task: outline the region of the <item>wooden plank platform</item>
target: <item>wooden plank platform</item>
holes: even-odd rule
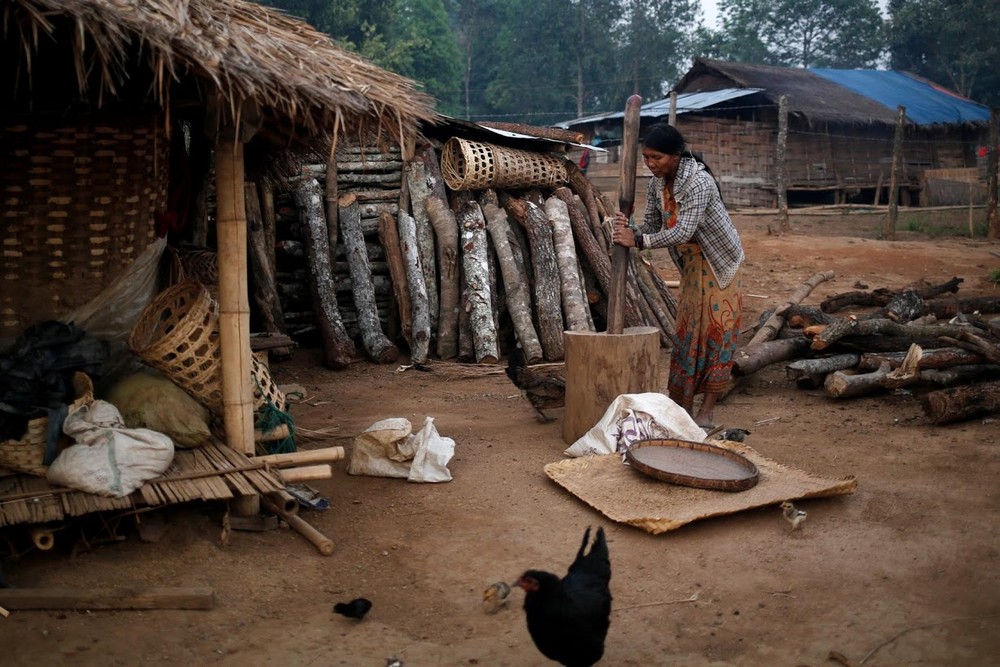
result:
[[[42,477],[20,474],[0,477],[0,527],[9,525],[46,523],[95,512],[176,504],[198,500],[226,500],[238,495],[266,494],[284,489],[284,485],[274,473],[216,439],[198,448],[176,450],[173,462],[161,478],[149,482],[129,496],[123,498],[107,497],[51,485]]]

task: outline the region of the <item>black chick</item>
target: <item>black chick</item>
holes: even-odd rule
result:
[[[365,598],[357,598],[346,603],[338,603],[333,606],[333,611],[346,617],[361,620],[368,612],[372,606],[371,601]]]
[[[523,351],[515,349],[508,356],[508,364],[505,371],[512,383],[521,390],[523,395],[535,410],[541,421],[547,422],[553,419],[544,414],[543,409],[561,408],[565,406],[565,367],[560,364],[549,366],[528,366]]]
[[[538,570],[527,570],[516,583],[526,591],[524,605],[529,633],[540,652],[547,657],[567,667],[591,667],[603,656],[605,639],[609,628],[612,597],[610,591],[611,569],[604,529],[599,527],[589,553],[584,553],[590,539],[590,529],[588,526],[575,559],[562,579],[551,573]]]

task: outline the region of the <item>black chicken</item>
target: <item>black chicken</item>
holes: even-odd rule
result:
[[[575,559],[562,579],[551,573],[537,570],[527,570],[516,583],[526,591],[524,605],[529,633],[538,649],[547,657],[567,667],[588,667],[595,664],[603,655],[605,638],[609,628],[612,596],[609,588],[611,569],[604,529],[599,527],[589,553],[584,554],[590,538],[590,529],[588,526]]]
[[[553,420],[541,410],[564,407],[565,403],[565,366],[560,364],[528,366],[523,352],[517,348],[508,355],[508,364],[505,371],[512,383],[519,389],[535,410],[541,421],[546,422]]]
[[[333,611],[349,618],[360,620],[364,618],[372,606],[372,602],[365,598],[357,598],[345,603],[342,602],[334,604]]]

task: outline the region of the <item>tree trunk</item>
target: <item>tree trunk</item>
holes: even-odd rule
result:
[[[921,402],[926,415],[933,424],[943,424],[972,418],[1000,411],[1000,382],[995,381],[950,388],[928,393],[921,397]]]
[[[495,205],[487,204],[483,209],[486,225],[496,251],[504,284],[508,309],[520,347],[524,354],[528,365],[539,363],[543,360],[543,351],[532,320],[531,299],[529,288],[523,265],[515,256],[509,236],[510,230],[506,212]]]
[[[322,206],[322,197],[319,183],[314,179],[301,181],[294,194],[302,225],[304,245],[309,271],[309,284],[317,322],[323,343],[325,365],[335,369],[345,368],[356,354],[356,349],[345,328],[337,305],[335,284],[331,262],[331,252],[328,244],[327,225]]]
[[[436,196],[429,196],[424,201],[429,220],[436,234],[438,259],[437,264],[440,275],[439,312],[437,330],[437,354],[442,359],[452,359],[458,355],[458,317],[461,295],[459,282],[460,278],[458,230],[454,212],[448,207],[445,200]]]
[[[335,157],[333,155],[325,166],[324,199],[328,240],[328,245],[330,252],[332,269],[336,274],[336,250],[339,240],[339,214],[338,165]]]
[[[884,390],[884,382],[891,369],[887,363],[877,370],[872,372],[858,374],[836,371],[827,376],[824,386],[825,394],[832,398],[851,398]]]
[[[942,369],[960,365],[979,364],[984,362],[983,357],[975,353],[952,347],[944,347],[935,349],[925,350],[919,364],[920,369]],[[893,368],[897,368],[902,362],[905,356],[905,352],[877,353],[861,353],[857,366],[858,370],[869,371],[879,368],[882,364],[887,363]]]
[[[490,283],[488,252],[488,243],[485,220],[478,203],[470,202],[463,206],[456,216],[461,236],[462,260],[467,289],[467,298],[475,359],[478,364],[496,364],[499,360],[497,333],[494,323]]]
[[[546,217],[539,207],[522,199],[510,198],[506,203],[506,208],[527,233],[533,270],[536,317],[545,359],[549,361],[561,361],[564,355],[563,340],[564,327],[561,310],[558,271],[552,237]]]
[[[387,264],[400,321],[401,334],[406,341],[408,346],[413,347],[412,307],[404,257],[401,246],[396,220],[388,213],[382,213],[380,217],[379,232],[379,239],[385,250]]]
[[[637,253],[630,261],[630,275],[636,283],[652,314],[656,320],[656,324],[664,334],[669,346],[669,336],[673,334],[675,324],[674,319],[669,311],[668,306],[655,284],[651,273]]]
[[[264,331],[271,333],[285,333],[281,304],[277,291],[273,269],[270,259],[271,249],[274,245],[273,236],[268,238],[263,221],[256,185],[248,181],[245,185],[246,213],[248,228],[248,237],[250,272],[254,298]],[[280,348],[274,351],[279,354],[291,354],[289,348]]]
[[[423,271],[421,267],[417,236],[416,222],[413,217],[401,209],[398,218],[398,225],[400,244],[404,259],[412,309],[413,344],[411,348],[411,363],[419,365],[427,363],[431,333],[429,307]]]
[[[606,257],[610,248],[610,234],[603,229],[603,220],[594,191],[593,185],[581,171],[577,165],[570,160],[566,160],[567,173],[569,189],[579,197],[584,205],[589,217],[588,223],[593,237],[599,245]],[[606,293],[610,286],[610,277],[607,286],[604,287]],[[608,272],[610,276],[610,259],[608,263],[609,267]]]
[[[639,257],[640,262],[645,268],[665,304],[673,322],[677,311],[677,300],[669,288],[666,282],[652,263],[640,254]]]
[[[752,347],[749,346],[738,350],[734,358],[733,373],[737,375],[749,375],[770,364],[788,360],[807,353],[809,348],[809,340],[802,337],[765,341]]]
[[[554,246],[559,275],[563,309],[567,331],[585,331],[592,330],[588,324],[588,306],[584,291],[582,278],[580,274],[567,203],[555,196],[550,196],[545,203],[545,213],[552,228]]]
[[[826,313],[832,313],[849,306],[886,306],[899,292],[885,288],[880,288],[872,291],[854,291],[835,295],[824,300],[820,306],[821,310]],[[910,289],[923,299],[931,299],[946,293],[956,293],[964,279],[954,277],[947,282],[930,286],[915,286]]]
[[[419,253],[426,288],[431,327],[432,331],[436,330],[439,310],[437,263],[435,254],[434,233],[425,204],[430,192],[427,183],[425,168],[423,161],[413,161],[408,163],[405,171],[410,197],[410,206],[415,220]]]
[[[861,355],[854,353],[847,353],[822,358],[802,359],[791,363],[786,366],[786,377],[795,381],[799,388],[810,389],[822,386],[827,375],[832,372],[856,367]]]
[[[885,319],[858,320],[845,318],[827,326],[813,339],[812,349],[817,350],[824,349],[845,336],[861,336],[877,334],[896,337],[911,338],[921,336],[936,337],[952,335],[956,336],[964,331],[963,327],[956,325],[910,326]]]
[[[398,359],[399,351],[383,332],[377,310],[371,270],[360,225],[359,209],[355,197],[346,194],[339,202],[339,219],[353,290],[354,300],[362,342],[370,358],[378,363],[391,363]]]

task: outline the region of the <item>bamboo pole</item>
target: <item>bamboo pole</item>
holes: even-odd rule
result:
[[[254,457],[253,461],[272,466],[280,467],[284,465],[301,465],[307,463],[327,463],[342,460],[346,454],[342,446],[334,446],[315,450],[305,450],[293,452],[260,456]]]
[[[219,286],[219,342],[221,354],[222,398],[226,443],[230,448],[251,456],[254,451],[253,391],[250,370],[250,315],[247,282],[247,226],[244,189],[244,147],[232,128],[218,136],[216,143],[216,213]]]
[[[330,556],[333,552],[333,542],[304,520],[299,516],[288,513],[265,497],[262,500],[262,505],[270,511],[278,515],[285,521],[295,530],[312,543],[320,552],[323,556]]]

